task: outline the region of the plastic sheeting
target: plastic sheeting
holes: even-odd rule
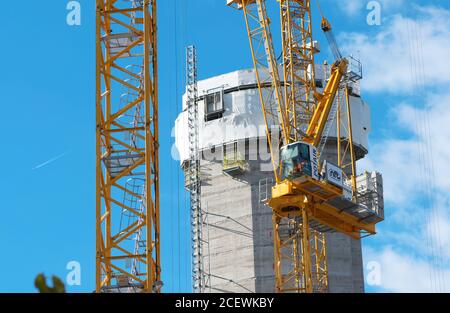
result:
[[[254,70],[241,70],[203,80],[198,82],[198,94],[199,98],[214,91],[225,89],[224,102],[224,110],[223,117],[205,123],[205,100],[198,101],[199,111],[199,146],[200,150],[208,149],[232,142],[249,138],[265,137],[265,126],[259,98],[259,93],[257,88],[238,90],[226,92],[231,89],[247,88],[256,84]],[[368,149],[368,136],[371,129],[370,122],[370,108],[361,98],[351,96],[352,117],[354,142]],[[176,119],[174,133],[176,150],[181,163],[189,158],[187,111],[186,95],[183,95],[183,110]],[[316,78],[322,79],[323,75],[322,65],[316,68]],[[336,122],[330,129],[329,137],[336,137]],[[343,122],[347,119],[345,107],[343,104],[341,112]],[[346,128],[341,126],[341,135],[346,137]]]

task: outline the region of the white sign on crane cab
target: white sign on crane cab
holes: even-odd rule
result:
[[[327,162],[326,165],[326,180],[331,183],[339,187],[343,187],[343,174],[342,169],[337,166]]]
[[[314,146],[310,146],[310,152],[311,168],[312,172],[311,175],[313,179],[318,180],[319,180],[319,172],[318,159],[317,150]]]

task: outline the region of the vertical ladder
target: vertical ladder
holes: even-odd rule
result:
[[[329,135],[331,128],[334,123],[337,114],[341,114],[339,113],[341,112],[337,113],[338,109],[337,101],[340,101],[340,98],[342,94],[343,94],[341,89],[339,89],[338,94],[335,101],[334,101],[331,109],[329,115],[329,117],[325,125],[322,137],[319,144],[318,149],[318,154],[321,159],[322,160],[321,156],[329,137]]]
[[[199,147],[199,124],[197,97],[198,92],[197,81],[197,58],[195,46],[188,46],[186,52],[186,70],[188,121],[189,151],[189,156],[187,173],[188,177],[188,186],[190,197],[191,231],[192,251],[192,274],[193,292],[200,293],[205,290],[205,278],[203,266],[202,239],[202,227],[203,222],[201,204],[200,160]]]

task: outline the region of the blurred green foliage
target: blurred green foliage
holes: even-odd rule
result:
[[[41,273],[36,277],[35,282],[35,287],[38,289],[40,293],[65,293],[65,287],[63,282],[58,277],[54,276],[52,276],[53,287],[48,286],[47,283],[45,275]]]

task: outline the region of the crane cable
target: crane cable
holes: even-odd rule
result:
[[[322,18],[324,18],[324,16],[323,12],[321,8],[320,1],[318,0],[316,0],[316,5],[317,3],[318,10]]]
[[[419,136],[418,144],[419,148],[419,161],[421,165],[419,168],[422,188],[425,190],[425,197],[429,207],[423,206],[423,212],[426,220],[425,231],[428,252],[431,257],[431,265],[429,269],[430,281],[430,285],[435,291],[442,292],[445,288],[445,282],[441,274],[443,268],[442,247],[440,235],[440,227],[434,194],[436,183],[434,159],[431,137],[430,114],[428,107],[421,108],[418,103],[415,106],[416,132]],[[420,101],[426,97],[426,93],[425,88],[426,80],[421,33],[417,22],[413,22],[412,27],[407,19],[408,27],[408,36],[410,47],[411,76],[414,88],[413,97]],[[420,115],[422,110],[423,116]]]
[[[329,29],[326,33],[323,27],[323,21],[329,24],[328,20],[326,19],[324,14],[319,0],[316,0],[316,4],[319,12],[322,19],[322,29],[325,35],[328,42],[333,55],[336,61],[340,60],[342,59],[342,55],[339,49],[338,45],[334,36],[331,29],[331,24]],[[340,86],[337,94],[337,98],[333,104],[333,106],[337,106],[340,107],[337,102],[342,101],[344,94],[342,91],[342,87]],[[334,123],[337,119],[337,114],[341,115],[341,110],[336,107],[336,113],[334,116],[330,116],[327,121],[327,125],[329,122],[330,124]],[[321,143],[322,149],[328,141],[328,135],[331,127],[329,127],[327,132],[323,134],[325,139],[323,145]],[[319,146],[318,153],[320,157],[322,152]],[[325,72],[325,75],[329,74]]]
[[[333,33],[332,27],[330,23],[323,13],[322,9],[321,8],[319,0],[316,0],[317,6],[322,19],[321,22],[321,27],[328,42],[331,51],[335,59],[334,61],[338,61],[343,59],[343,57],[338,45],[335,37]]]
[[[431,195],[434,195],[433,191],[436,190],[436,180],[433,148],[431,132],[430,111],[425,108],[425,121],[428,150],[427,148],[429,162],[430,166],[428,171],[430,184],[431,207],[432,219],[431,223],[436,236],[435,240],[436,258],[439,283],[439,292],[443,292],[445,287],[445,281],[442,274],[443,268],[443,259],[440,225],[438,212],[438,208],[436,206],[436,197]],[[423,43],[421,31],[421,28],[416,25],[416,30],[418,34],[417,38],[417,42],[419,46],[419,51],[422,80],[422,93],[425,94],[425,89],[426,77],[423,53]]]
[[[437,280],[437,291],[442,292],[443,285],[441,272],[442,268],[442,252],[440,248],[440,235],[438,215],[436,204],[436,199],[433,192],[436,188],[435,168],[431,134],[430,113],[426,107],[424,110],[425,115],[424,124],[425,147],[426,157],[429,162],[424,162],[429,165],[426,172],[428,174],[427,181],[429,182],[428,189],[430,200],[431,217],[430,224],[435,238],[431,237],[432,242],[433,254],[435,261]],[[418,55],[419,59],[419,77],[421,80],[419,88],[422,95],[426,95],[425,86],[426,81],[425,76],[425,71],[423,55],[423,49],[420,28],[415,22],[416,39],[419,53]]]
[[[412,94],[413,98],[418,98],[415,87],[418,85],[417,80],[417,67],[416,52],[413,40],[413,32],[409,20],[406,20],[407,26],[408,42],[409,54],[410,72],[411,82],[414,87]],[[418,154],[417,152],[418,160],[418,169],[420,182],[418,188],[422,189],[426,189],[425,177],[426,175],[424,167],[425,159],[424,154],[425,156],[424,150],[423,152],[424,147],[420,140],[417,143]],[[421,129],[420,117],[417,110],[414,110],[415,114],[414,115],[415,131],[420,137]],[[430,240],[431,236],[430,230],[427,226],[425,230],[427,253],[431,253],[431,244]],[[429,273],[430,288],[434,288],[433,284],[436,280],[434,274],[433,267],[429,267]],[[422,207],[423,213],[426,219],[428,218],[425,207]]]

